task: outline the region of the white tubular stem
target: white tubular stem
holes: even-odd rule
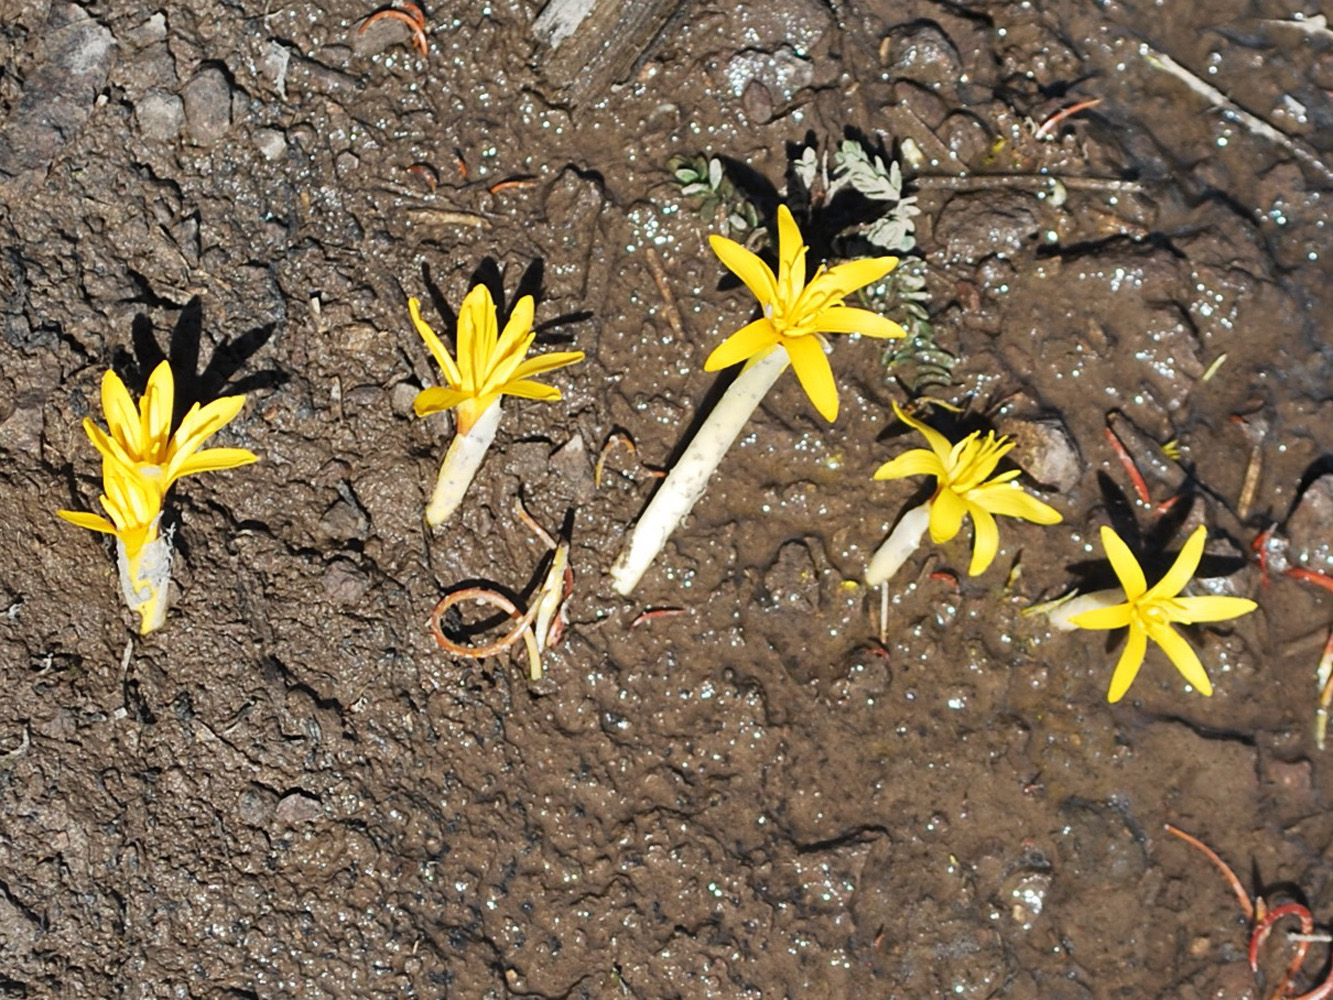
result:
[[[1119,588],[1112,588],[1075,596],[1060,603],[1046,614],[1053,627],[1063,631],[1070,631],[1076,628],[1070,619],[1079,614],[1090,611],[1097,610],[1125,603],[1127,598],[1125,592]]]
[[[495,437],[502,413],[501,403],[497,400],[488,407],[466,433],[456,434],[441,465],[432,498],[426,510],[426,521],[432,526],[438,526],[448,519],[459,506]]]
[[[779,346],[746,367],[726,391],[659,488],[637,522],[629,540],[611,570],[614,589],[625,597],[631,593],[679,523],[690,511],[705,491],[708,482],[721,460],[768,391],[791,362],[784,347]]]
[[[872,556],[865,573],[865,580],[868,586],[873,587],[885,582],[895,575],[908,558],[915,552],[929,523],[931,505],[927,502],[906,512],[899,520],[885,541]]]
[[[118,567],[122,593],[131,612],[140,615],[140,634],[145,635],[164,625],[166,617],[172,558],[171,532],[167,531],[147,543],[132,560],[127,557],[123,542],[117,540]]]

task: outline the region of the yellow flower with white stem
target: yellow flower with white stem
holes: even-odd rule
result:
[[[83,426],[94,446],[106,457],[137,471],[146,483],[154,484],[161,498],[178,478],[200,472],[233,468],[256,462],[255,454],[242,448],[216,448],[200,450],[206,440],[237,416],[246,401],[243,395],[222,397],[202,406],[196,402],[182,419],[179,427],[172,431],[175,385],[169,362],[164,360],[153,370],[137,409],[123,381],[110,369],[103,375],[101,397],[109,434],[89,418],[84,419]]]
[[[821,266],[807,284],[806,245],[788,206],[780,205],[777,212],[778,243],[778,270],[776,274],[756,255],[731,239],[713,234],[709,243],[724,265],[742,281],[761,304],[763,315],[732,334],[711,352],[703,367],[710,372],[721,370],[744,360],[760,358],[777,347],[784,348],[801,384],[818,411],[832,423],[839,410],[837,390],[825,351],[824,333],[857,333],[876,338],[901,338],[906,333],[900,325],[871,311],[844,305],[845,297],[883,278],[897,266],[898,258],[892,256],[852,260],[829,267]]]
[[[1164,576],[1149,589],[1143,570],[1127,544],[1108,526],[1101,527],[1101,537],[1107,557],[1122,586],[1119,590],[1101,591],[1079,597],[1058,609],[1059,617],[1074,627],[1097,630],[1128,627],[1128,639],[1113,674],[1106,700],[1113,703],[1120,700],[1132,684],[1143,663],[1149,639],[1160,645],[1185,680],[1206,697],[1212,694],[1212,685],[1196,652],[1171,625],[1216,622],[1231,619],[1253,611],[1258,605],[1250,599],[1219,595],[1179,596],[1196,573],[1206,541],[1207,529],[1201,524],[1191,535]]]
[[[640,517],[611,571],[615,590],[628,596],[681,520],[694,507],[724,455],[767,392],[790,364],[818,412],[830,422],[836,418],[840,403],[826,351],[825,333],[860,333],[877,339],[905,336],[902,326],[868,310],[846,306],[845,297],[885,276],[899,263],[896,257],[867,258],[819,268],[807,282],[806,245],[789,208],[782,204],[777,211],[778,269],[776,274],[756,255],[729,238],[713,235],[709,242],[722,263],[739,277],[760,303],[762,316],[738,329],[713,350],[703,366],[711,373],[746,361],[740,375],[728,386]]]
[[[872,559],[865,577],[870,586],[883,582],[893,575],[919,543],[923,530],[928,527],[933,543],[942,544],[957,536],[965,518],[971,517],[975,537],[968,575],[977,576],[989,567],[998,552],[999,536],[995,515],[1008,516],[1045,525],[1059,523],[1062,519],[1058,511],[1027,493],[1015,480],[1021,474],[1018,469],[994,474],[999,461],[1012,449],[1014,443],[989,431],[983,439],[978,431],[955,443],[922,422],[914,419],[893,403],[898,418],[924,436],[931,448],[910,450],[879,467],[873,478],[883,480],[925,475],[936,477],[936,489],[926,504],[907,512]]]
[[[432,328],[421,318],[419,300],[410,297],[408,304],[412,322],[440,368],[447,385],[423,389],[413,401],[416,414],[422,416],[456,408],[456,434],[443,462],[426,516],[428,524],[439,525],[455,511],[493,441],[501,415],[500,396],[507,395],[542,401],[560,400],[560,389],[533,380],[537,375],[582,361],[584,352],[553,352],[527,358],[536,336],[532,329],[534,302],[531,296],[522,296],[515,305],[502,333],[499,327],[495,304],[486,285],[477,285],[467,294],[459,311],[457,331],[457,363]]]
[[[183,476],[210,470],[233,468],[257,461],[249,450],[234,448],[200,449],[208,438],[237,415],[244,402],[244,396],[225,397],[203,406],[194,404],[173,434],[174,379],[168,362],[164,361],[152,372],[145,392],[137,407],[119,377],[109,370],[103,377],[101,395],[109,432],[89,418],[84,421],[85,432],[102,456],[103,495],[99,499],[106,516],[66,509],[56,513],[69,523],[116,537],[121,588],[130,610],[140,616],[140,632],[147,634],[165,622],[172,553],[170,537],[160,532],[163,503],[170,484]]]

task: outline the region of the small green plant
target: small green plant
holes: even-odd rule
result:
[[[712,216],[720,233],[746,244],[760,228],[758,213],[754,203],[733,183],[720,159],[699,154],[694,157],[679,155],[669,158],[667,166],[681,187],[681,194],[686,197],[700,199],[696,209],[701,215]]]

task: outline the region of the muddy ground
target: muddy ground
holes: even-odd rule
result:
[[[1285,0],[1188,5],[827,0],[643,5],[664,22],[616,28],[624,65],[549,43],[522,0],[427,8],[428,57],[392,19],[356,32],[370,4],[77,4],[0,2],[0,292],[3,298],[0,778],[0,997],[46,997],[1258,997],[1239,907],[1204,858],[1162,833],[1167,820],[1201,835],[1236,866],[1250,891],[1283,889],[1333,920],[1333,769],[1315,744],[1316,672],[1333,596],[1279,569],[1330,570],[1327,472],[1333,459],[1326,218],[1333,142],[1333,36]],[[918,237],[937,345],[961,359],[938,395],[1011,430],[1063,428],[1076,452],[1038,492],[1065,514],[1058,528],[1006,521],[996,566],[967,579],[968,531],[895,577],[885,646],[876,646],[878,599],[856,583],[866,559],[921,484],[871,482],[874,467],[908,445],[889,405],[908,396],[875,343],[840,337],[833,354],[843,413],[828,426],[786,375],[632,601],[615,597],[605,570],[715,381],[701,362],[754,308],[706,249],[712,227],[664,169],[672,154],[717,153],[781,186],[788,142],[836,143],[850,129],[889,150],[908,138],[922,151]],[[248,390],[246,411],[218,440],[255,450],[259,464],[178,484],[176,593],[166,628],[140,640],[117,595],[111,546],[53,516],[96,504],[98,462],[80,427],[109,365],[136,387],[165,352],[193,399]],[[451,422],[411,416],[411,397],[438,376],[406,317],[411,294],[441,330],[478,274],[508,295],[536,290],[544,349],[584,349],[586,362],[554,374],[563,402],[509,404],[498,441],[457,522],[432,535],[420,517]],[[1154,650],[1124,703],[1103,700],[1119,646],[1097,633],[1056,633],[1024,608],[1106,574],[1096,528],[1114,522],[1157,570],[1198,520],[1209,524],[1216,586],[1257,598],[1261,611],[1233,624],[1189,630],[1218,688],[1205,700]],[[442,594],[472,580],[528,594],[546,551],[512,513],[517,493],[549,528],[574,510],[569,631],[533,684],[520,657],[460,661],[436,649],[425,620]],[[1132,420],[1152,502],[1139,501],[1104,435],[1110,411]],[[617,450],[598,489],[591,463],[615,431],[633,436],[645,467]],[[1263,581],[1250,542],[1276,521],[1270,578]],[[1038,137],[1033,126],[1087,97],[1102,100]],[[651,247],[683,321],[678,335],[649,263]],[[1227,96],[1224,103],[1166,71],[1163,55]],[[1328,950],[1316,945],[1299,985],[1322,979]],[[1279,933],[1264,958],[1270,985],[1287,947]],[[1250,510],[1240,510],[1250,463],[1259,462]],[[629,628],[646,607],[686,610]],[[1160,456],[1169,439],[1182,443],[1181,467]]]

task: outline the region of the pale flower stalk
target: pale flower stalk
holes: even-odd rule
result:
[[[502,333],[499,329],[496,308],[488,289],[479,284],[467,294],[459,311],[457,333],[457,363],[430,326],[421,318],[418,299],[409,299],[409,312],[414,325],[440,368],[447,385],[423,389],[414,400],[414,411],[421,417],[448,409],[456,409],[456,434],[441,465],[433,493],[425,514],[428,525],[439,526],[456,512],[495,438],[502,412],[499,397],[508,395],[549,402],[562,398],[559,389],[532,380],[533,376],[583,360],[583,352],[553,352],[527,359],[526,355],[536,339],[532,329],[534,298],[524,295],[516,304]]]
[[[789,366],[794,370],[804,390],[822,416],[831,422],[838,414],[838,395],[827,353],[826,333],[859,333],[879,339],[906,335],[900,325],[870,311],[844,305],[845,296],[882,278],[897,265],[897,257],[857,259],[819,270],[807,282],[806,245],[789,209],[784,204],[777,209],[778,269],[776,274],[755,254],[726,237],[710,236],[710,244],[724,265],[736,274],[758,300],[763,315],[726,338],[707,358],[704,369],[712,373],[745,361],[745,368],[724,394],[642,514],[611,571],[614,590],[629,596],[680,522],[701,497],[714,471],[772,385]]]

